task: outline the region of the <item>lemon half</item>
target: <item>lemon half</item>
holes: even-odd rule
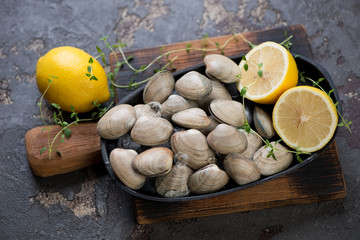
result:
[[[242,60],[239,65],[241,78],[237,84],[239,92],[243,87],[247,87],[246,98],[255,102],[263,104],[274,104],[281,94],[288,89],[297,85],[298,79],[298,72],[296,63],[289,51],[279,44],[274,42],[265,42],[250,50],[246,55],[246,62]],[[249,65],[247,71],[243,68],[245,64]],[[258,73],[259,69],[263,72],[261,78]]]
[[[290,147],[295,149],[299,148],[301,151],[310,152],[316,151],[324,147],[331,139],[336,129],[338,121],[338,117],[336,108],[331,100],[326,93],[317,88],[308,86],[300,86],[289,89],[282,94],[276,103],[273,110],[273,125],[280,138]]]

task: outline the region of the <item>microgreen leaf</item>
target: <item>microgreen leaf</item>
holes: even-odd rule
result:
[[[94,76],[92,76],[91,75],[90,80],[93,80],[97,81],[98,79]]]
[[[65,130],[64,128],[64,134],[66,138],[70,138],[71,136],[71,129],[66,128]]]
[[[97,45],[96,48],[97,52],[102,53],[102,51]]]
[[[40,156],[47,148],[47,147],[43,147],[40,151]]]
[[[262,77],[262,70],[258,70],[258,72],[257,73],[260,78]]]
[[[244,64],[244,70],[247,71],[248,71],[248,64],[246,64],[248,63]]]
[[[91,57],[90,56],[88,63],[92,64],[93,62],[93,58]]]
[[[189,53],[190,53],[190,49],[192,45],[190,44],[192,43],[187,43],[186,46],[186,52]]]
[[[240,94],[243,98],[245,96],[248,88],[246,86],[242,88],[240,92]]]

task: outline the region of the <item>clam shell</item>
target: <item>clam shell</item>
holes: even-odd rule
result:
[[[188,128],[199,129],[207,127],[211,124],[211,122],[204,110],[203,110],[199,108],[191,108],[176,113],[173,115],[171,119],[177,124],[183,127]]]
[[[167,173],[171,170],[173,161],[173,154],[171,150],[165,147],[156,147],[147,150],[137,155],[133,161],[133,166],[137,171],[146,176],[152,177],[159,176],[163,175]]]
[[[229,177],[226,172],[220,169],[219,168],[216,164],[210,164],[196,171],[189,179],[188,186],[191,192],[195,194],[204,194],[214,192],[222,188],[228,183],[229,179]]]
[[[161,117],[161,108],[159,107],[157,107],[156,102],[151,102],[147,104],[138,104],[134,106],[134,108],[136,112],[136,119],[138,119],[143,116]]]
[[[123,184],[132,189],[141,189],[144,184],[146,180],[145,176],[140,174],[133,168],[132,163],[136,156],[138,155],[136,151],[129,149],[116,148],[111,151],[110,156],[110,163],[113,170],[117,176],[122,182]]]
[[[190,71],[184,75],[176,82],[175,87],[176,91],[182,96],[187,99],[194,100],[199,100],[206,96],[210,94],[212,90],[212,84],[210,80],[206,77],[203,75],[199,73],[194,71]]]
[[[137,120],[131,131],[131,138],[136,142],[142,145],[149,146],[153,146],[163,144],[169,141],[170,137],[173,132],[173,127],[170,122],[163,118],[146,116],[143,116]]]
[[[210,125],[204,128],[199,129],[197,129],[201,132],[206,136],[216,128],[216,127],[221,123],[217,121],[213,116],[209,115],[208,118],[209,118],[211,123],[210,124]]]
[[[271,149],[270,147],[265,148],[265,146],[262,147],[256,151],[253,157],[253,162],[257,165],[259,169],[261,174],[265,176],[269,176],[275,174],[284,170],[288,167],[289,167],[293,159],[293,154],[285,151],[289,150],[288,149],[279,143],[275,144],[275,142],[271,142],[270,144],[272,144],[275,148],[280,150],[274,150],[274,155],[275,153],[276,160],[271,156],[267,157],[268,154]]]
[[[261,137],[269,139],[275,135],[275,131],[273,125],[272,120],[270,115],[262,109],[256,106],[255,106],[253,114],[253,119],[256,131],[258,132]]]
[[[215,163],[216,161],[215,154],[210,148],[207,143],[206,138],[199,130],[193,129],[188,130],[176,132],[172,135],[171,140],[171,145],[172,149],[176,154],[180,153],[187,156],[185,163],[191,168],[196,170],[210,163]]]
[[[188,188],[188,181],[189,177],[193,174],[194,171],[184,164],[180,163],[176,163],[168,174],[158,177],[155,180],[155,187],[158,194],[165,197],[182,197],[187,196],[190,192]]]
[[[131,105],[125,104],[121,104],[111,108],[108,112],[103,115],[97,124],[97,133],[102,137],[106,139],[116,139],[128,132],[132,128],[136,121],[136,116],[135,109]]]
[[[198,106],[194,101],[188,100],[181,96],[176,94],[172,94],[174,95],[170,95],[166,101],[162,103],[162,117],[166,118],[167,119],[171,119],[171,116],[176,113],[180,111],[188,109],[193,107],[197,107]]]
[[[174,78],[171,72],[165,71],[161,71],[152,76],[151,78],[146,85],[143,92],[143,99],[144,103],[148,103],[154,101],[156,101],[162,103],[166,100],[173,91],[174,90],[175,82]]]
[[[251,160],[254,154],[262,145],[262,140],[254,133],[249,133],[243,130],[238,130],[244,133],[247,139],[247,143],[248,143],[247,147],[245,151],[241,153],[242,156],[247,158]]]
[[[207,141],[209,145],[213,150],[218,152],[222,154],[226,154],[234,152],[240,153],[245,151],[248,143],[246,137],[244,133],[239,131],[235,128],[226,124],[220,124],[210,133],[209,133],[207,137]]]
[[[212,79],[214,78],[225,83],[233,83],[238,81],[240,79],[237,77],[240,73],[240,69],[238,65],[228,57],[218,54],[210,54],[206,56],[205,55],[204,62],[206,66],[206,73],[209,78]]]
[[[258,180],[261,176],[260,171],[256,165],[253,161],[245,157],[241,154],[235,153],[231,153],[226,156],[224,160],[224,168],[227,173],[237,184],[242,185]]]
[[[218,81],[212,80],[211,79],[212,85],[213,87],[211,92],[210,95],[206,96],[200,100],[196,101],[200,108],[205,109],[203,110],[208,109],[209,106],[211,102],[212,101],[216,99],[226,99],[231,100],[232,98],[230,94],[223,84]]]
[[[239,102],[233,100],[221,99],[215,99],[217,100],[213,100],[210,104],[210,112],[214,117],[216,119],[221,122],[237,127],[243,125],[245,120],[244,115],[243,105]]]

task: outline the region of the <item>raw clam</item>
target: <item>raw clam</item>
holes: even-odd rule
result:
[[[275,131],[273,125],[272,120],[270,115],[262,109],[256,106],[255,106],[253,115],[253,119],[256,131],[260,134],[259,135],[263,137],[268,139],[274,136],[275,135]]]
[[[155,187],[158,194],[165,197],[182,197],[187,196],[190,192],[188,188],[188,178],[192,175],[194,171],[184,164],[180,162],[176,162],[169,173],[165,175],[155,178]]]
[[[206,66],[206,72],[207,76],[211,79],[216,79],[225,83],[233,83],[238,81],[240,79],[237,77],[240,73],[240,69],[238,65],[228,57],[218,54],[210,54],[206,56],[205,55],[204,62]]]
[[[248,143],[247,147],[245,151],[241,153],[242,156],[247,158],[251,160],[254,154],[262,145],[262,141],[259,137],[259,136],[254,133],[249,133],[243,130],[238,130],[244,133],[247,139],[247,143]]]
[[[194,101],[188,100],[181,96],[176,94],[172,94],[174,95],[170,95],[166,101],[162,103],[162,117],[166,118],[167,119],[171,119],[171,116],[176,113],[180,111],[188,109],[193,107],[197,107],[197,105]]]
[[[207,143],[206,138],[199,130],[193,129],[188,130],[176,132],[172,135],[171,139],[171,143],[172,149],[176,154],[180,153],[184,154],[188,157],[185,163],[191,168],[196,170],[208,164],[216,162],[215,154],[210,148]]]
[[[122,182],[125,185],[132,189],[141,189],[144,184],[146,180],[146,177],[136,172],[132,165],[132,163],[136,156],[138,155],[136,151],[129,149],[116,148],[111,151],[110,156],[110,163],[113,170],[117,176]]]
[[[248,145],[246,137],[244,133],[239,131],[235,128],[226,124],[219,124],[212,132],[208,134],[207,139],[207,141],[210,146],[213,150],[218,152],[222,154],[226,154],[234,152],[240,153],[245,151]]]
[[[183,110],[174,114],[173,115],[171,119],[177,124],[183,127],[188,128],[199,129],[207,127],[211,124],[211,122],[204,110],[203,110],[199,108],[188,108],[190,109]]]
[[[147,104],[138,104],[134,106],[134,108],[136,112],[136,117],[138,120],[141,116],[145,116],[161,117],[161,104],[160,107],[156,104],[158,102],[151,102]]]
[[[265,148],[265,146],[262,147],[256,151],[253,157],[253,160],[260,170],[260,173],[265,176],[267,176],[275,174],[287,168],[291,163],[293,158],[293,154],[285,151],[289,150],[288,149],[279,143],[271,142],[272,146],[275,148],[274,153],[276,160],[271,156],[267,157],[271,148],[269,147]]]
[[[153,76],[151,78],[146,85],[143,92],[143,99],[144,103],[148,103],[153,101],[157,101],[158,102],[163,103],[173,91],[174,90],[175,82],[174,78],[171,72],[166,71],[162,71],[157,73]]]
[[[137,155],[133,161],[133,166],[137,171],[146,176],[152,177],[159,176],[163,175],[167,173],[171,170],[173,161],[173,154],[171,150],[165,147],[154,147],[156,148],[151,148]]]
[[[210,124],[209,126],[204,128],[199,129],[197,129],[201,132],[206,136],[212,131],[220,124],[214,117],[210,115],[210,116],[207,117],[209,118],[211,123]]]
[[[101,118],[97,124],[97,133],[102,137],[106,139],[116,139],[128,132],[132,128],[136,121],[136,116],[135,109],[131,105],[125,104],[121,104],[112,108],[106,113]]]
[[[191,192],[195,194],[204,194],[214,192],[220,189],[225,186],[228,182],[229,181],[229,177],[226,172],[220,169],[219,168],[216,164],[210,164],[196,171],[189,179],[188,185]]]
[[[211,93],[212,89],[212,83],[208,78],[203,75],[199,73],[194,71],[190,71],[184,75],[176,82],[175,87],[176,91],[182,96],[187,99],[194,100],[199,100],[206,96],[207,96]]]
[[[170,137],[173,132],[173,127],[170,122],[163,118],[158,117],[142,116],[136,122],[131,131],[131,138],[136,142],[142,145],[149,146],[153,146],[163,144],[169,141]]]
[[[212,91],[211,91],[210,95],[206,96],[200,100],[196,101],[200,108],[205,109],[203,110],[208,109],[209,106],[212,100],[219,99],[226,99],[231,100],[232,98],[230,94],[223,84],[215,80],[211,80],[213,87]]]
[[[244,115],[243,105],[239,102],[233,100],[223,99],[215,99],[217,100],[213,100],[210,104],[210,112],[214,117],[216,119],[221,122],[237,127],[243,125],[245,120]]]
[[[253,161],[245,157],[241,154],[235,153],[230,153],[225,157],[224,162],[224,168],[227,173],[237,184],[242,185],[258,180],[261,176],[260,171],[256,165]]]

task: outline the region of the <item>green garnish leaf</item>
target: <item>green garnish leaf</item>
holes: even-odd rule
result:
[[[88,63],[92,64],[93,62],[93,58],[91,56],[88,62]]]
[[[71,129],[66,128],[65,130],[64,128],[64,134],[67,139],[71,137]]]
[[[40,156],[47,148],[47,147],[43,147],[40,151]]]
[[[244,64],[244,70],[247,71],[248,71],[248,64],[246,64],[248,63]]]

